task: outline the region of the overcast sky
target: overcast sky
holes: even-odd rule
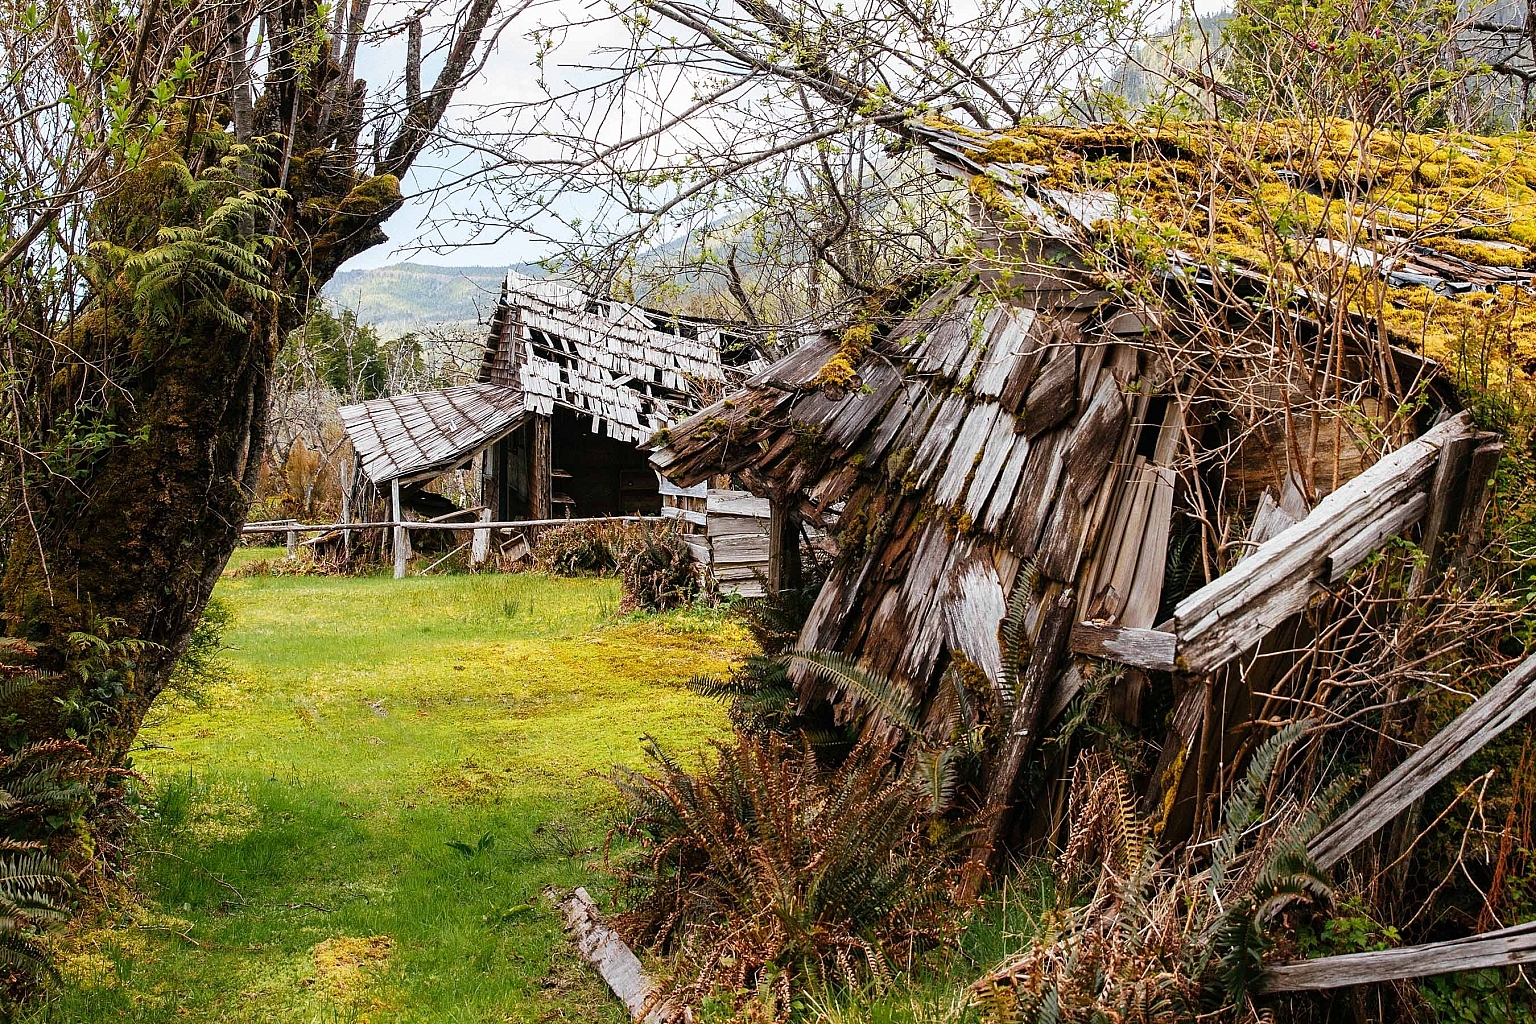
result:
[[[403,184],[408,201],[384,227],[390,242],[372,248],[347,264],[346,270],[409,262],[452,266],[495,266],[536,262],[550,253],[547,243],[522,237],[504,239],[491,244],[470,244],[469,230],[448,223],[453,209],[465,209],[464,195],[433,199],[432,190],[442,182],[458,180],[479,158],[462,149],[424,154]],[[567,21],[588,23],[566,37],[551,57],[545,72],[554,88],[590,73],[579,67],[603,61],[598,52],[605,46],[623,46],[628,34],[612,19],[590,23],[610,9],[602,0],[535,0],[534,5],[500,33],[498,45],[482,73],[457,96],[444,125],[450,130],[488,105],[519,101],[535,101],[541,97],[535,45],[527,36],[535,26]],[[377,89],[399,74],[404,54],[404,39],[400,38],[359,54],[359,74]],[[375,1],[371,26],[402,18],[406,11],[417,8],[417,0],[386,0],[388,7]],[[1154,1],[1145,9],[1157,11],[1152,21],[1169,24],[1180,4],[1179,0]],[[1195,0],[1194,8],[1203,15],[1227,7],[1218,0]],[[423,81],[430,84],[439,63],[429,51],[424,61]],[[480,120],[474,127],[494,130],[494,123]]]

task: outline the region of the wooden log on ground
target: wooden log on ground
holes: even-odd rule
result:
[[[1536,654],[1516,667],[1470,707],[1384,777],[1310,842],[1308,851],[1319,867],[1330,868],[1498,735],[1536,709]]]
[[[1184,599],[1174,610],[1172,631],[1179,636],[1178,661],[1182,670],[1199,673],[1212,671],[1255,646],[1264,636],[1304,609],[1319,589],[1319,579],[1327,570],[1328,556],[1423,492],[1440,463],[1442,450],[1453,443],[1459,447],[1476,432],[1465,412],[1434,427],[1423,436],[1390,453],[1360,475],[1327,496],[1304,519],[1266,541],[1230,571]]]
[[[1402,948],[1341,955],[1275,965],[1265,972],[1260,985],[1260,992],[1279,992],[1328,989],[1471,970],[1536,963],[1536,920],[1496,931],[1458,939]]]
[[[584,887],[579,887],[560,906],[566,929],[573,939],[581,956],[594,967],[613,992],[624,1004],[632,1019],[650,1024],[662,1024],[676,1016],[672,1008],[661,1000],[655,985],[645,973],[639,960],[619,935],[603,921],[600,913]]]

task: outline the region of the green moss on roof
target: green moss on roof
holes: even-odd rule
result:
[[[1124,217],[1094,225],[1095,243],[1133,267],[1175,248],[1214,265],[1238,265],[1269,275],[1282,288],[1298,283],[1342,297],[1353,309],[1380,317],[1391,338],[1438,360],[1469,381],[1536,394],[1536,294],[1514,286],[1444,298],[1423,287],[1394,287],[1314,243],[1322,236],[1393,255],[1407,242],[1487,267],[1525,269],[1536,265],[1536,140],[1526,134],[1495,137],[1394,132],[1337,120],[1325,122],[1115,124],[1077,127],[1026,126],[999,133],[982,133],[937,120],[932,125],[976,140],[966,154],[981,164],[1028,164],[1039,188],[1109,192],[1121,200]],[[989,209],[1005,206],[1011,191],[978,174],[969,188]]]

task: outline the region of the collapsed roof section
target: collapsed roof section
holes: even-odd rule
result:
[[[492,321],[479,376],[481,382],[519,388],[530,411],[547,416],[557,404],[589,417],[593,431],[637,444],[719,396],[726,387],[763,366],[750,340],[727,324],[615,302],[594,300],[579,291],[509,272],[501,302]]]
[[[636,445],[719,396],[728,386],[764,366],[752,341],[729,324],[595,299],[561,284],[508,272],[485,346],[477,384],[383,398],[341,408],[342,423],[369,479],[374,482],[425,480],[460,466],[513,431],[528,416],[550,416],[557,405],[585,416],[592,432]]]
[[[1219,191],[1211,176],[1252,170],[1171,153],[1138,128],[980,137],[919,125],[937,158],[979,194],[980,254],[886,299],[839,334],[828,334],[752,378],[742,390],[656,437],[653,464],[682,486],[721,471],[833,528],[841,551],[799,637],[802,649],[836,650],[903,684],[936,730],[945,711],[938,680],[950,665],[973,666],[1010,717],[990,805],[1002,807],[1034,738],[1080,689],[1091,655],[1159,671],[1216,673],[1249,651],[1393,535],[1412,531],[1432,560],[1437,537],[1476,521],[1499,444],[1456,415],[1413,440],[1456,405],[1433,362],[1382,341],[1380,327],[1406,342],[1390,321],[1344,303],[1343,316],[1303,269],[1335,256],[1321,247],[1283,267],[1268,263]],[[1178,792],[1207,708],[1181,705],[1145,799],[1155,808]],[[1175,183],[1204,174],[1204,186],[1159,210],[1127,197],[1137,182]],[[857,695],[833,693],[807,673],[799,679],[802,702],[828,698],[845,719],[858,714]],[[1004,671],[1002,625],[1010,605],[1021,612],[1018,677]],[[1451,298],[1476,278],[1470,273],[1404,292]],[[1500,271],[1483,267],[1495,304],[1513,289]],[[1413,272],[1464,271],[1461,263],[1423,258]],[[1225,725],[1214,721],[1205,751],[1221,751]]]

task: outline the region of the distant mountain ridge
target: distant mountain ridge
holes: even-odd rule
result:
[[[338,272],[323,292],[327,299],[342,307],[355,310],[360,321],[374,325],[385,339],[432,327],[478,327],[487,321],[499,298],[502,284],[509,269],[534,276],[542,276],[542,268],[521,264],[509,266],[444,266],[404,263],[375,268]]]

